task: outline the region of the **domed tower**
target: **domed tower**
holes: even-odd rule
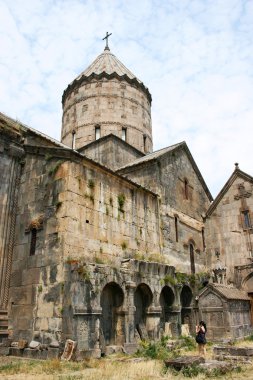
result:
[[[136,77],[111,53],[107,43],[105,49],[86,70],[81,73],[67,88],[63,94],[62,101],[63,107],[62,130],[62,142],[67,145],[76,149],[79,149],[92,142],[111,133],[117,136],[144,154],[152,152],[151,100],[151,96],[148,90],[140,80]]]

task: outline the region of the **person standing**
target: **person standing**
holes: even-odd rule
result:
[[[200,321],[198,325],[196,327],[196,341],[198,344],[199,355],[205,357],[206,353],[206,333],[207,331],[206,324],[204,321]]]

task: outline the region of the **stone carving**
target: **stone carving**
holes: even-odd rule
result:
[[[199,305],[202,307],[222,307],[222,302],[220,298],[216,295],[212,293],[209,293],[205,298],[200,300]]]
[[[64,351],[61,357],[61,360],[64,360],[68,361],[72,358],[75,351],[77,345],[76,342],[70,339],[67,339],[65,344]]]

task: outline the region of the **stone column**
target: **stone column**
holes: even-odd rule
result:
[[[150,306],[147,311],[146,314],[146,328],[150,339],[157,339],[159,338],[160,322],[162,310],[163,309],[159,306]]]
[[[126,351],[129,353],[135,351],[137,346],[135,340],[135,316],[136,308],[134,304],[134,293],[136,288],[136,284],[134,282],[128,281],[127,283],[126,281],[127,297],[127,307],[128,313],[126,316],[125,320],[126,326],[125,325],[126,338],[126,342],[124,346]]]

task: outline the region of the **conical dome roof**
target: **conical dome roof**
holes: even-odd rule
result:
[[[84,82],[86,82],[93,78],[99,80],[102,78],[112,79],[116,77],[120,80],[124,80],[136,86],[144,92],[151,104],[152,97],[147,87],[128,69],[125,66],[115,55],[110,52],[109,48],[106,48],[103,53],[98,56],[89,67],[82,72],[74,81],[72,81],[64,91],[62,100],[64,104],[64,102],[69,93],[74,89],[78,88]]]
[[[84,76],[88,77],[93,74],[99,75],[103,73],[109,74],[110,75],[114,73],[118,74],[120,76],[126,75],[130,79],[135,79],[140,83],[142,83],[130,70],[126,68],[122,62],[113,54],[111,53],[109,49],[105,49],[103,53],[98,56],[89,67],[80,74],[76,79],[77,80],[78,80]]]

